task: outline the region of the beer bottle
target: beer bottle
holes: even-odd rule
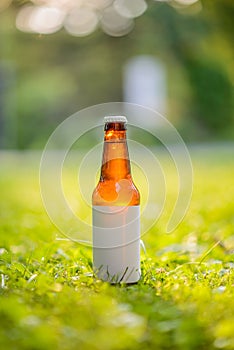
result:
[[[138,281],[141,275],[140,268],[140,196],[138,191],[132,180],[130,163],[126,135],[126,127],[127,119],[123,116],[110,116],[104,118],[104,144],[100,179],[92,195],[93,227],[93,263],[94,271],[99,278],[110,283],[134,283]]]

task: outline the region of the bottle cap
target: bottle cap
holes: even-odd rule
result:
[[[104,118],[104,123],[116,123],[114,122],[123,123],[127,123],[127,118],[124,116],[107,116],[105,117]]]

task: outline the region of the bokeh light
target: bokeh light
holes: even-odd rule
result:
[[[16,20],[16,25],[17,29],[18,29],[24,32],[32,32],[32,30],[30,26],[30,18],[32,13],[34,9],[34,6],[23,6],[25,7],[21,8],[17,15]]]
[[[19,12],[16,19],[16,25],[18,29],[27,32],[32,32],[43,34],[51,34],[61,29],[65,16],[65,12],[60,9],[55,7],[37,6],[24,6]]]
[[[101,25],[104,32],[112,36],[122,36],[127,34],[131,31],[134,26],[134,22],[133,19],[123,17],[117,12],[113,6],[106,8],[103,12],[101,20]]]
[[[83,1],[83,5],[89,7],[93,8],[97,10],[102,10],[107,7],[111,5],[113,1],[114,0],[85,0],[87,1]]]
[[[182,5],[186,6],[191,5],[199,1],[200,0],[174,0],[174,2],[175,2]]]
[[[74,36],[85,36],[91,34],[100,26],[106,34],[117,37],[126,35],[134,28],[134,19],[144,14],[148,7],[146,0],[31,0],[31,4],[24,5],[19,11],[16,20],[16,26],[20,31],[43,34],[52,34],[64,27],[67,33]],[[201,0],[155,0],[155,2],[166,2],[178,12],[188,14],[197,14],[202,8]],[[11,3],[11,0],[2,0],[0,7],[0,11]]]
[[[86,8],[78,8],[78,9],[71,11],[66,18],[64,24],[64,26],[67,32],[72,35],[77,36],[85,36],[93,32],[96,28],[98,24],[98,18],[97,14],[94,10]]]
[[[147,7],[147,3],[143,0],[133,0],[135,1],[129,0],[115,0],[114,5],[115,10],[122,16],[125,17],[129,18],[133,18],[137,17],[141,15],[146,11]]]
[[[30,0],[36,5],[41,5],[48,6],[57,7],[65,9],[69,9],[71,7],[77,7],[82,5],[84,1],[82,0]]]
[[[183,15],[183,14],[188,15],[195,15],[201,11],[202,9],[202,4],[200,0],[172,0],[170,3],[171,6],[178,12]]]

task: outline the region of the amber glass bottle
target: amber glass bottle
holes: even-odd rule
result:
[[[122,116],[111,116],[104,118],[105,127],[104,144],[100,179],[93,193],[92,199],[93,209],[93,261],[94,271],[100,279],[114,283],[124,282],[127,283],[134,283],[138,281],[140,277],[140,196],[138,191],[132,180],[130,163],[126,135],[126,118]]]

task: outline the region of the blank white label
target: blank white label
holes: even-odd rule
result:
[[[100,279],[114,283],[124,282],[127,283],[133,283],[138,281],[141,275],[140,268],[140,206],[134,206],[124,207],[122,206],[93,206],[93,263],[94,271]]]

